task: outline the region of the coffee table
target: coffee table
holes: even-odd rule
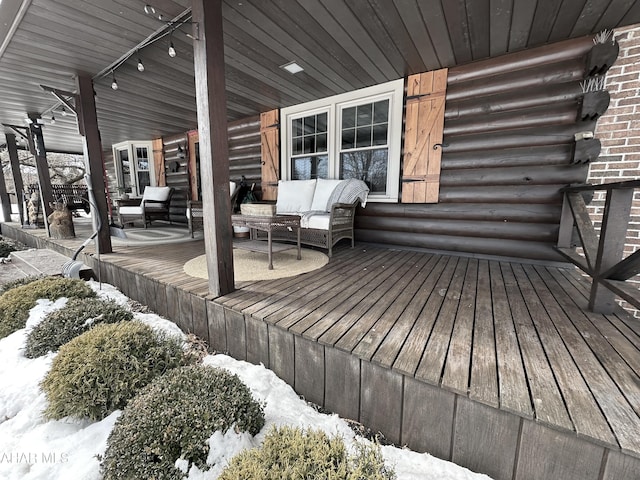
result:
[[[251,240],[234,243],[234,247],[255,252],[268,253],[268,269],[273,270],[272,253],[286,250],[297,247],[297,259],[301,260],[300,225],[300,216],[296,215],[281,215],[269,216],[247,215],[238,214],[240,215],[232,215],[232,225],[235,226],[247,227],[252,230],[258,230],[267,232],[267,242],[256,240],[252,231]],[[282,228],[295,229],[297,233],[297,245],[294,245],[272,242],[272,230],[276,228]]]

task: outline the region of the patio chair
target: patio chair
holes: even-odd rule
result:
[[[142,220],[145,228],[155,219],[163,219],[168,220],[171,224],[170,209],[170,204],[174,191],[174,187],[154,187],[146,186],[142,199],[118,200],[118,216],[120,224],[131,223],[137,220]]]
[[[194,230],[203,230],[203,208],[202,201],[196,201],[188,200],[186,214],[188,221],[188,226],[191,237],[194,238]],[[235,182],[230,181],[230,189],[232,212],[233,214],[235,200],[239,190]]]

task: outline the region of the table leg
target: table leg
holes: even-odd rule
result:
[[[298,252],[297,256],[297,260],[301,260],[301,243],[300,226],[298,226],[297,229],[297,252]]]
[[[269,270],[273,270],[272,257],[272,233],[270,229],[268,231],[268,268]]]

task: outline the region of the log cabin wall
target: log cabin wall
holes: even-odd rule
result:
[[[186,213],[187,200],[189,196],[190,188],[188,165],[188,142],[187,133],[162,138],[163,144],[165,179],[166,185],[175,189],[171,202],[170,214],[172,222],[182,223],[186,223]]]
[[[165,171],[166,185],[176,189],[171,204],[171,220],[178,223],[186,223],[186,208],[188,199],[196,200],[198,187],[192,184],[197,181],[198,177],[195,173],[190,171],[190,155],[189,148],[193,148],[197,140],[197,132],[186,133],[163,138],[164,165]],[[258,115],[237,121],[229,122],[228,127],[230,174],[230,180],[239,183],[244,177],[249,185],[256,183],[256,191],[259,195],[259,185],[261,174],[260,120]]]
[[[414,247],[551,261],[561,261],[553,248],[557,239],[562,200],[559,189],[568,184],[585,182],[588,171],[588,161],[597,158],[600,143],[595,139],[575,142],[574,133],[595,130],[595,114],[582,121],[583,92],[580,83],[594,71],[600,73],[611,65],[594,65],[593,44],[591,36],[449,69],[447,87],[439,204],[400,204],[368,203],[365,209],[359,209],[356,218],[357,240]],[[617,54],[617,45],[611,49]]]

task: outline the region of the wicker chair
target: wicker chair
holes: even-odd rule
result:
[[[137,199],[126,200],[120,199],[117,201],[118,209],[118,216],[120,224],[131,223],[137,220],[142,220],[145,228],[155,219],[164,219],[171,223],[170,210],[170,204],[174,191],[174,187],[151,187],[146,187],[142,199]]]

